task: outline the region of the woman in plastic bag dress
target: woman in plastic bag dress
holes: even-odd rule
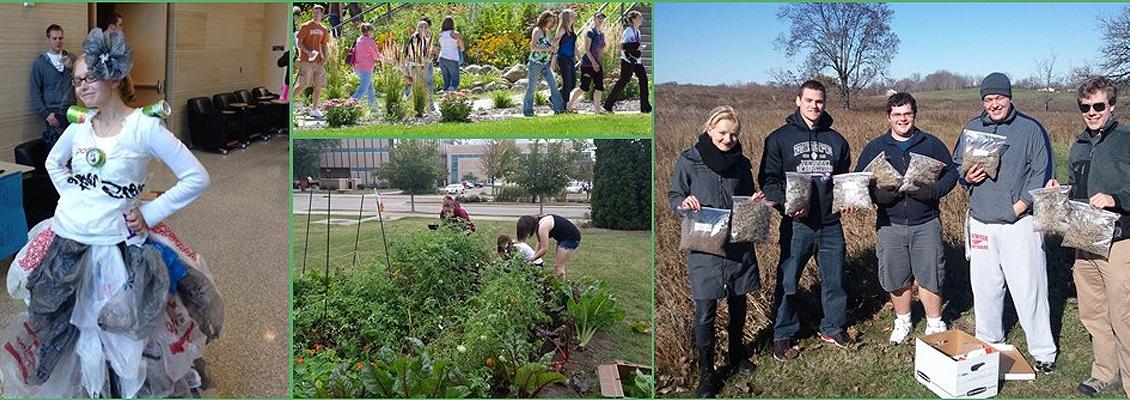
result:
[[[133,64],[123,33],[93,29],[87,37],[72,80],[77,96],[91,110],[83,121],[69,126],[49,154],[45,165],[60,196],[55,216],[35,226],[29,233],[29,243],[18,253],[9,271],[7,286],[10,294],[28,305],[27,313],[17,317],[5,330],[0,353],[0,372],[6,397],[144,397],[187,396],[210,380],[202,372],[204,345],[219,336],[224,310],[203,258],[180,242],[163,220],[194,201],[209,185],[209,175],[189,150],[155,118],[124,104],[123,95],[129,98],[127,76]],[[160,159],[177,177],[177,183],[151,202],[141,203],[152,158]]]

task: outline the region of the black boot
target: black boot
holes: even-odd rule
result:
[[[714,349],[712,347],[708,349],[698,349],[699,372],[700,380],[699,385],[696,391],[697,396],[701,398],[715,398],[718,394],[720,390],[720,378],[714,369]]]
[[[747,309],[746,297],[742,295],[740,296],[734,296],[727,299],[729,311],[727,327],[728,346],[727,355],[726,375],[730,375],[752,371],[756,368],[749,358],[750,354],[744,345],[744,328]]]

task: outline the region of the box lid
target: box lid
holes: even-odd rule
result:
[[[1028,364],[1023,356],[1014,346],[1006,344],[993,344],[992,346],[1001,352],[999,371],[1000,379],[1007,380],[1035,380],[1035,370]]]

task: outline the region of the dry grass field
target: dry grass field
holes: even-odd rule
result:
[[[819,283],[814,261],[804,271],[801,288],[805,304],[802,313],[803,363],[827,363],[798,369],[796,361],[779,368],[769,355],[772,296],[779,251],[775,239],[757,248],[763,290],[752,294],[745,336],[755,343],[755,362],[762,367],[749,378],[734,378],[722,394],[728,396],[811,397],[932,396],[924,389],[916,390],[907,361],[914,349],[883,350],[871,360],[852,361],[882,346],[889,334],[890,305],[876,278],[874,211],[843,217],[848,252],[844,280],[848,293],[849,333],[862,347],[847,358],[812,339],[820,318]],[[696,382],[692,331],[693,302],[690,297],[684,254],[678,250],[679,224],[665,198],[677,155],[693,144],[710,109],[719,105],[732,105],[742,117],[741,144],[757,169],[764,137],[779,126],[793,109],[793,91],[754,86],[741,87],[658,84],[655,133],[656,263],[656,364],[660,373],[661,395],[689,395],[680,388],[693,388]],[[963,255],[962,224],[968,197],[959,186],[942,201],[942,220],[948,255],[944,318],[953,325],[972,332],[972,298],[968,281],[968,265]],[[917,126],[938,136],[952,149],[964,124],[982,110],[976,89],[918,94]],[[1072,93],[1056,93],[1050,111],[1044,111],[1042,93],[1017,90],[1013,101],[1017,108],[1041,121],[1052,137],[1059,179],[1064,179],[1064,158],[1068,147],[1082,126]],[[835,120],[833,128],[842,133],[851,145],[853,168],[865,143],[887,131],[883,96],[871,96],[852,100],[857,109],[843,111],[833,93],[828,109]],[[1079,326],[1077,316],[1064,317],[1064,309],[1074,295],[1067,252],[1056,250],[1048,255],[1053,327],[1058,336],[1062,326]],[[724,327],[725,305],[721,301],[718,323],[719,355],[726,340]],[[891,365],[889,350],[903,369],[888,371],[869,365]],[[1085,330],[1080,341],[1075,332],[1076,347],[1089,351]],[[893,386],[882,379],[887,374],[905,374]],[[1073,383],[1048,394],[1070,395]],[[815,387],[794,381],[812,378],[823,382]],[[1086,378],[1067,375],[1059,386]],[[1089,369],[1089,359],[1079,367],[1085,375]],[[1024,393],[1002,391],[1002,396],[1020,396]],[[922,318],[921,306],[916,306],[915,319]],[[1018,325],[1010,331],[1010,339],[1017,337]],[[925,322],[919,322],[916,329],[919,334]],[[821,368],[833,376],[821,375]],[[868,371],[849,371],[857,367]]]

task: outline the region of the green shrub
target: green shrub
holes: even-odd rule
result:
[[[412,88],[412,103],[415,117],[419,118],[424,116],[427,112],[427,101],[429,94],[427,91],[427,87],[422,79],[415,79]]]
[[[593,166],[593,189],[591,195],[592,224],[597,227],[610,229],[633,230],[645,230],[651,227],[651,189],[649,181],[650,176],[651,142],[646,140],[608,140],[596,139],[594,143],[596,150],[596,160]]]
[[[336,99],[330,99],[322,103],[325,110],[324,116],[329,126],[335,128],[350,125],[354,125],[357,121],[366,111],[363,106],[351,98],[344,99],[346,100]]]
[[[403,101],[403,92],[405,87],[403,75],[393,67],[382,67],[378,72],[378,89],[380,92],[386,121],[395,122],[403,120],[405,113]]]
[[[532,202],[532,197],[527,190],[519,186],[513,185],[509,186],[499,186],[495,188],[496,193],[495,198],[496,201],[505,202]]]
[[[548,95],[544,92],[540,90],[534,92],[534,102],[535,106],[549,106],[549,99]]]
[[[470,122],[470,116],[472,109],[472,100],[464,91],[450,91],[444,93],[440,100],[439,108],[442,122]]]
[[[512,97],[512,93],[508,90],[502,89],[491,91],[490,95],[493,103],[493,108],[498,109],[504,109],[514,107],[516,104]]]
[[[345,269],[339,273],[328,277],[316,272],[295,278],[293,321],[294,327],[294,347],[299,348],[313,348],[317,346],[335,347],[349,354],[359,354],[369,347],[397,346],[408,333],[408,305],[404,303],[401,289],[390,277],[382,263]]]

